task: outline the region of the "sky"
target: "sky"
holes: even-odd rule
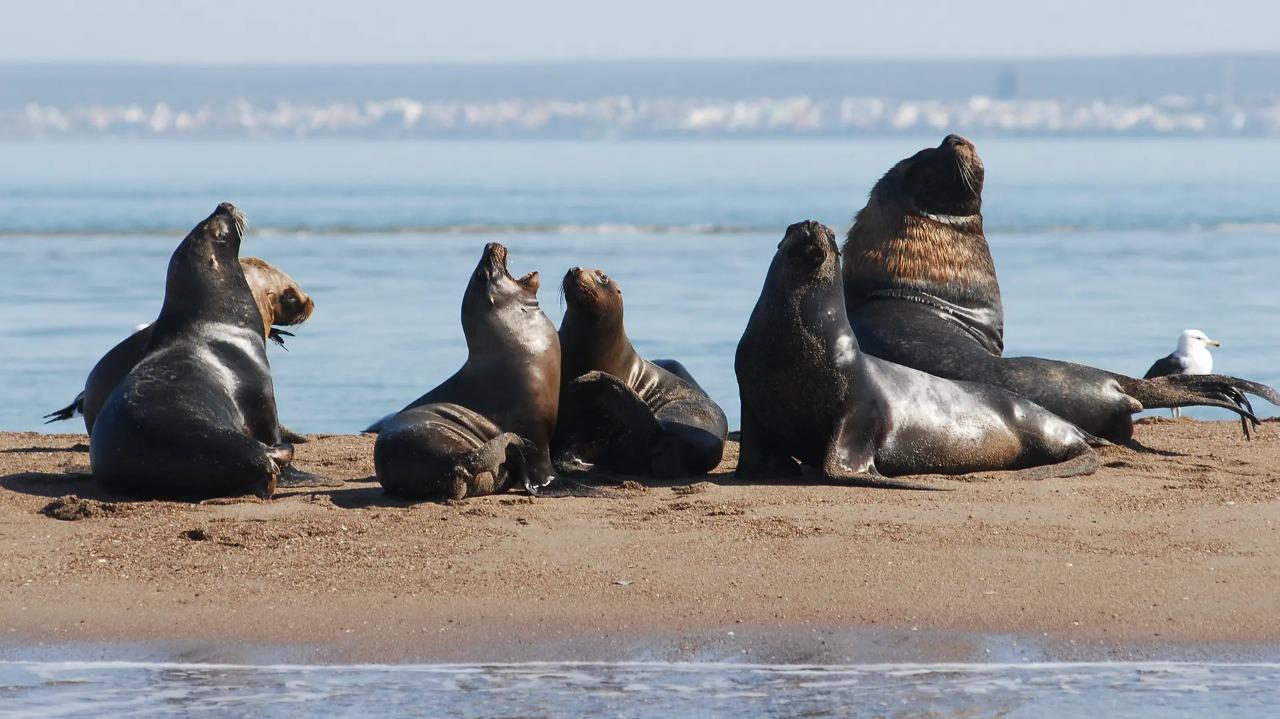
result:
[[[0,62],[74,62],[93,61],[207,64],[263,64],[473,62],[671,58],[985,58],[1280,51],[1280,2],[1269,0],[873,0],[705,0],[645,0],[625,2],[606,0],[425,0],[19,0],[4,0],[0,36]]]

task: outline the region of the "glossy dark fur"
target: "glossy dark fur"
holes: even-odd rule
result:
[[[945,378],[993,384],[1028,398],[1096,436],[1122,443],[1132,438],[1132,414],[1146,408],[1204,405],[1230,408],[1255,422],[1243,391],[1251,392],[1277,403],[1280,396],[1268,387],[1230,377],[1203,375],[1199,379],[1175,378],[1141,380],[1087,366],[1032,357],[1003,358],[1003,316],[996,273],[983,231],[981,205],[984,170],[973,144],[952,134],[937,147],[926,149],[896,164],[875,186],[865,207],[859,212],[844,245],[844,290],[849,318],[863,352]]]
[[[459,498],[500,492],[517,485],[534,492],[554,479],[548,445],[556,423],[560,380],[560,347],[554,326],[538,306],[538,273],[515,280],[507,271],[507,251],[501,244],[489,243],[465,291],[462,304],[462,320],[469,358],[454,375],[401,411],[378,422],[374,456],[377,477],[389,494],[410,498]]]
[[[837,247],[830,229],[811,221],[791,226],[778,248],[751,319],[738,347],[735,364],[742,404],[742,429],[738,475],[747,478],[798,475],[802,462],[833,478],[877,484],[876,475],[947,474],[1039,467],[1027,476],[1058,476],[1090,472],[1098,465],[1085,433],[1033,403],[991,385],[950,381],[861,353],[845,314]]]
[[[562,286],[567,307],[559,332],[562,355],[560,413],[553,445],[553,458],[559,471],[570,472],[592,466],[620,473],[666,477],[690,477],[704,474],[719,465],[728,433],[726,416],[678,362],[663,359],[663,365],[645,360],[634,349],[625,331],[623,297],[619,286],[602,271],[574,268],[566,274]]]
[[[314,302],[286,273],[256,257],[248,257],[238,260],[264,323],[264,336],[275,340],[283,346],[283,341],[273,333],[273,326],[290,326],[303,323],[309,318],[314,308]],[[50,422],[73,418],[77,412],[83,415],[86,431],[91,434],[94,422],[103,405],[117,384],[141,359],[150,339],[153,324],[136,331],[108,351],[91,370],[81,394],[70,405],[45,416]]]
[[[164,303],[139,361],[114,388],[94,423],[89,449],[93,475],[113,489],[146,496],[205,497],[250,493],[271,497],[282,469],[292,460],[292,446],[281,441],[270,369],[266,357],[262,318],[237,258],[244,225],[243,214],[226,202],[184,238],[169,262]]]

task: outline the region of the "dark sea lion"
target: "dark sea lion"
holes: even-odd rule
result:
[[[270,498],[282,469],[292,461],[293,447],[281,440],[270,370],[266,355],[263,320],[237,257],[245,224],[242,212],[225,202],[188,234],[174,253],[168,267],[164,302],[140,360],[113,389],[94,422],[90,445],[92,475],[114,490],[152,497],[209,497],[251,493]]]
[[[1199,405],[1225,407],[1257,424],[1244,392],[1257,394],[1276,404],[1280,396],[1270,387],[1232,377],[1208,375],[1142,380],[1078,364],[1031,357],[1003,357],[1003,312],[995,269],[984,234],[981,210],[984,169],[973,143],[951,134],[936,148],[928,148],[898,163],[877,182],[849,232],[844,247],[844,280],[847,312],[861,348],[868,354],[945,378],[994,384],[1027,398],[1100,437],[1120,443],[1132,440],[1132,414],[1145,409]]]
[[[535,492],[555,479],[548,447],[557,419],[560,378],[560,347],[555,328],[540,308],[537,298],[539,278],[535,271],[515,280],[507,270],[507,249],[498,243],[489,243],[464,293],[461,316],[469,357],[456,374],[397,413],[380,422],[373,455],[377,477],[388,494],[409,498],[460,498],[500,492],[517,485]]]
[[[264,323],[264,336],[284,347],[283,337],[291,334],[280,330],[276,326],[291,326],[303,323],[311,316],[315,303],[289,275],[278,268],[256,257],[244,257],[239,261]],[[92,369],[81,392],[70,405],[45,416],[47,423],[70,419],[79,414],[83,416],[87,433],[91,433],[96,416],[115,386],[142,357],[151,337],[152,325],[146,325],[123,340],[105,354]],[[296,435],[285,430],[291,441],[301,441]]]
[[[817,469],[827,477],[875,486],[888,484],[876,475],[947,474],[1028,468],[1020,476],[1037,478],[1087,473],[1097,469],[1097,459],[1085,432],[1031,402],[992,385],[946,380],[862,353],[845,314],[838,251],[831,229],[810,220],[789,227],[774,256],[761,294],[737,350],[735,366],[743,409],[738,476],[749,478],[799,475],[799,462]]]
[[[672,478],[702,475],[718,466],[728,434],[726,415],[678,362],[663,361],[666,367],[647,361],[635,351],[625,332],[623,298],[619,285],[601,271],[573,267],[565,276],[561,286],[568,305],[559,332],[561,351],[561,389],[559,418],[552,443],[555,466],[564,473],[591,466],[622,473]]]

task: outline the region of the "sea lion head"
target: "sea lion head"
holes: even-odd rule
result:
[[[985,175],[983,164],[972,141],[951,133],[936,147],[924,149],[898,163],[877,183],[872,194],[882,201],[888,201],[912,214],[948,221],[952,218],[966,218],[981,215],[982,192]]]
[[[566,319],[573,318],[598,323],[612,321],[620,321],[623,315],[623,301],[621,289],[615,281],[600,269],[574,267],[569,270],[563,279],[561,289],[567,304]]]
[[[769,275],[771,279],[787,287],[823,285],[838,281],[840,253],[832,230],[819,222],[807,220],[789,226],[780,242]]]
[[[269,332],[272,325],[289,326],[303,323],[310,317],[314,309],[314,302],[287,273],[257,257],[245,257],[240,259],[240,263],[263,318],[265,331]]]
[[[261,318],[238,260],[238,254],[247,223],[245,215],[231,203],[224,202],[218,205],[211,215],[194,227],[176,249],[169,263],[162,319],[167,316],[173,318],[197,315],[216,316],[224,320],[234,319],[251,327],[261,325]]]
[[[540,284],[539,275],[535,270],[517,279],[509,273],[507,264],[508,250],[500,243],[488,243],[465,291],[462,304],[462,315],[464,330],[469,343],[496,334],[520,341],[528,339],[520,335],[533,323],[549,322],[541,311],[537,296]]]

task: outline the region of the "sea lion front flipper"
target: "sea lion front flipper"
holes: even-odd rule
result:
[[[739,434],[739,456],[735,476],[741,479],[764,479],[797,477],[803,474],[800,465],[787,451],[778,448],[778,443],[759,422],[744,402],[741,413],[742,422]]]
[[[645,475],[650,474],[651,447],[661,428],[652,411],[633,390],[615,376],[594,370],[574,379],[562,392],[559,410],[560,418],[552,444],[555,453],[554,465],[563,472],[571,473],[585,465],[598,465],[618,472]]]
[[[529,478],[529,469],[534,463],[529,461],[526,455],[529,451],[537,452],[536,447],[512,432],[504,432],[487,441],[479,447],[461,456],[455,465],[452,480],[451,498],[456,500],[465,498],[499,493],[518,483],[528,486],[537,481]]]
[[[267,338],[286,351],[288,350],[283,337],[291,337],[296,336],[292,333],[275,327],[271,327],[268,332]]]
[[[851,402],[836,427],[828,444],[821,469],[826,477],[848,485],[875,488],[932,491],[950,491],[945,489],[915,482],[886,478],[876,470],[874,452],[879,440],[874,422],[868,422],[867,409],[859,412],[857,403]]]
[[[679,361],[672,359],[655,359],[650,361],[655,365],[669,372],[697,389],[702,390],[701,386],[697,382],[685,366]]]
[[[277,487],[340,487],[345,486],[345,482],[341,480],[327,477],[304,471],[291,464],[283,467],[277,480]]]

